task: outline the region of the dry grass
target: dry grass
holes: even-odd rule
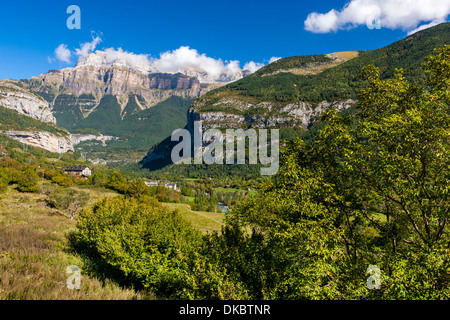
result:
[[[329,56],[333,57],[340,60],[347,61],[352,59],[356,57],[358,57],[359,53],[358,51],[347,51],[343,52],[340,52],[330,53]]]
[[[264,75],[265,76],[272,75],[283,72],[287,72],[298,75],[316,75],[321,73],[326,70],[337,66],[341,64],[358,56],[360,52],[356,51],[347,51],[345,52],[337,52],[328,54],[327,56],[333,59],[332,61],[315,66],[311,66],[306,68],[294,68],[282,70],[279,70],[273,73]]]
[[[20,193],[10,187],[7,193],[0,195],[0,300],[6,300],[13,299],[28,300],[42,299],[47,300],[76,300],[83,299],[106,300],[116,300],[152,298],[152,296],[122,288],[108,280],[103,283],[96,278],[83,273],[84,264],[82,260],[69,252],[68,247],[67,233],[75,227],[77,221],[68,219],[65,215],[58,211],[47,207],[45,203],[45,195],[37,194]],[[78,265],[81,269],[81,289],[68,290],[66,282],[70,275],[66,273],[66,268],[71,265]],[[102,196],[101,191],[97,196]]]

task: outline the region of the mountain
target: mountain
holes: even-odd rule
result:
[[[161,141],[175,129],[186,125],[187,103],[220,85],[201,83],[198,78],[180,73],[163,73],[118,59],[110,61],[105,58],[104,52],[97,51],[79,59],[75,67],[58,70],[53,70],[32,78],[20,80],[18,84],[36,93],[36,97],[41,96],[50,109],[58,125],[77,135],[76,142],[80,142],[83,150],[90,159],[111,161],[127,158],[127,160],[140,159],[151,146]],[[168,108],[167,113],[171,115],[171,119],[166,119],[162,107]],[[146,111],[157,107],[153,113]],[[159,128],[158,133],[151,128]],[[173,112],[173,108],[178,108],[177,112]],[[112,138],[105,140],[105,135]],[[166,102],[158,107],[161,102]]]
[[[450,23],[445,23],[416,33],[384,48],[372,51],[358,51],[330,54],[283,58],[261,69],[249,76],[210,92],[195,101],[190,110],[192,120],[204,120],[204,126],[221,127],[301,126],[307,128],[318,114],[333,105],[337,105],[341,109],[347,109],[353,105],[365,83],[359,76],[362,68],[370,63],[380,68],[382,78],[392,77],[396,68],[404,68],[406,79],[418,81],[425,79],[425,74],[421,68],[422,64],[434,49],[450,43]]]
[[[44,98],[50,105],[58,124],[70,130],[75,129],[82,120],[88,118],[97,108],[101,108],[103,104],[113,100],[119,105],[116,115],[123,118],[149,108],[172,96],[189,97],[199,97],[209,89],[199,83],[198,79],[180,74],[144,74],[126,67],[113,65],[98,68],[90,65],[82,65],[60,70],[52,70],[42,75],[21,81],[23,86],[33,90]]]
[[[108,68],[114,66],[121,67],[125,67],[143,74],[148,75],[161,73],[166,74],[181,74],[198,79],[200,83],[205,84],[228,83],[238,80],[251,73],[249,70],[241,69],[237,61],[231,61],[225,64],[220,60],[215,60],[199,54],[196,50],[193,50],[188,47],[182,47],[172,52],[167,52],[161,55],[161,59],[151,60],[144,56],[131,55],[121,50],[115,50],[107,49],[103,51],[98,50],[83,56],[77,62],[76,67],[93,66],[98,69],[106,67]],[[187,60],[183,59],[188,56]]]
[[[381,78],[391,78],[397,68],[403,68],[405,77],[411,81],[423,81],[427,76],[421,67],[433,50],[450,43],[450,23],[446,23],[418,32],[386,47],[371,51],[355,51],[316,55],[283,58],[266,66],[249,76],[211,91],[194,101],[188,112],[188,120],[187,129],[192,130],[194,121],[202,121],[204,129],[211,128],[251,128],[274,127],[305,131],[311,129],[317,116],[330,107],[334,106],[341,110],[352,110],[360,92],[367,83],[360,78],[361,69],[366,65],[373,64],[381,69]],[[170,163],[170,152],[174,144],[169,137],[160,144],[153,147],[140,163],[146,168],[159,168]]]
[[[56,125],[56,121],[52,114],[48,104],[45,100],[31,90],[23,88],[18,84],[11,81],[0,81],[0,133],[8,136],[23,143],[33,146],[42,148],[52,152],[63,152],[74,151],[70,133],[66,130]]]
[[[56,120],[51,111],[47,102],[41,97],[30,90],[25,89],[16,82],[0,80],[0,105],[6,108],[17,111],[17,112],[28,116],[43,122],[52,123],[56,123]]]

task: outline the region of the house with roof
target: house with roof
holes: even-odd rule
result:
[[[64,171],[66,174],[78,177],[90,177],[91,175],[91,170],[89,167],[85,166],[74,166],[70,167],[64,168]]]
[[[175,191],[178,191],[177,184],[175,183],[165,183],[165,188],[171,189]]]

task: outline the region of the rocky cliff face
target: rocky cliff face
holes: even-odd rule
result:
[[[58,129],[56,134],[51,132],[45,131],[45,129],[37,129],[33,130],[28,127],[21,127],[21,121],[8,123],[8,119],[0,119],[0,123],[6,126],[9,130],[2,130],[1,133],[21,142],[32,146],[42,148],[52,152],[58,152],[62,153],[70,151],[74,151],[73,145],[69,133],[55,125],[56,120],[51,111],[47,102],[41,97],[32,91],[22,87],[12,81],[0,81],[0,106],[6,108],[13,110],[21,114],[23,118],[30,117],[43,122],[48,123],[48,127],[52,129]],[[40,124],[36,120],[35,123]]]
[[[25,86],[38,92],[44,92],[49,94],[70,93],[74,95],[91,94],[99,98],[105,94],[121,95],[126,94],[141,94],[152,89],[165,90],[193,90],[193,96],[198,95],[202,89],[200,83],[197,79],[179,74],[172,75],[166,74],[152,74],[148,75],[125,67],[114,66],[98,68],[94,66],[87,65],[73,68],[68,68],[60,70],[52,70],[47,73],[32,78],[23,82]]]
[[[51,111],[47,102],[41,97],[33,92],[18,85],[12,82],[6,81],[0,81],[0,106],[17,111],[19,113],[36,119],[43,122],[52,123],[56,123],[56,120]]]
[[[202,121],[204,129],[213,128],[245,128],[284,127],[301,126],[306,129],[314,119],[326,110],[333,107],[340,111],[347,109],[354,105],[355,101],[350,99],[332,102],[324,101],[318,103],[300,102],[290,103],[262,102],[256,103],[240,101],[228,98],[217,101],[215,105],[220,105],[222,111],[209,111],[214,109],[214,105],[205,108],[202,102],[197,100],[189,110],[188,119],[188,127],[191,128],[194,121]],[[228,112],[226,107],[228,104],[229,107]]]
[[[114,95],[120,103],[125,101],[125,106],[129,96],[134,95],[139,96],[138,106],[140,110],[145,110],[172,96],[191,97],[199,97],[210,90],[207,86],[201,85],[198,79],[180,74],[163,74],[159,73],[147,74],[118,65],[98,67],[89,65],[83,65],[73,68],[68,68],[60,70],[52,70],[47,73],[21,82],[24,86],[35,91],[44,97],[50,104],[52,108],[61,111],[61,100],[68,100],[67,96],[71,97],[66,105],[74,104],[85,117],[99,105],[101,99],[106,95]]]
[[[72,134],[71,137],[72,142],[74,146],[75,146],[82,142],[87,141],[97,141],[101,142],[103,146],[106,146],[106,142],[112,140],[118,140],[118,137],[111,136],[97,135],[89,134],[85,135],[81,134]]]
[[[26,144],[36,147],[42,148],[51,152],[63,153],[71,151],[73,153],[74,149],[70,136],[59,136],[48,132],[42,131],[20,131],[10,130],[1,132],[14,139]]]

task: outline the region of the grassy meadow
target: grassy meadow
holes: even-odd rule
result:
[[[42,193],[23,193],[16,190],[16,185],[8,186],[7,192],[0,194],[0,300],[110,300],[155,299],[152,293],[135,291],[129,288],[122,288],[111,280],[98,278],[89,272],[89,265],[70,250],[67,234],[76,229],[76,216],[72,221],[67,212],[49,207],[46,201],[48,196]],[[180,203],[163,203],[169,208],[178,211],[201,232],[205,233],[221,230],[224,213],[197,212],[191,210],[189,205]],[[71,189],[86,191],[89,195],[89,206],[104,197],[113,197],[118,194],[106,188],[82,186],[75,186]],[[68,290],[66,282],[70,274],[66,273],[66,268],[71,265],[78,265],[81,270],[81,290]],[[50,187],[52,183],[45,181],[40,183],[41,188]]]

